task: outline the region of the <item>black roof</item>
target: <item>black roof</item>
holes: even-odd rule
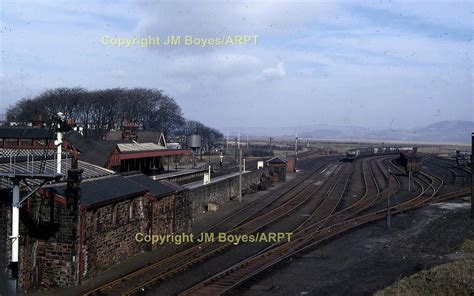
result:
[[[267,161],[267,163],[278,164],[286,164],[286,161],[278,157],[275,157]]]
[[[168,181],[155,181],[148,177],[142,174],[138,174],[129,176],[115,175],[87,180],[82,182],[80,186],[81,190],[81,205],[88,206],[94,206],[101,205],[131,197],[142,195],[147,192],[151,195],[157,197],[161,197],[184,190],[184,188]],[[45,188],[51,192],[65,197],[66,184],[56,185]]]
[[[42,128],[38,128],[22,127],[23,128],[15,127],[11,127],[7,128],[3,127],[0,127],[0,138],[7,139],[46,139],[55,138],[55,134],[47,129]]]
[[[71,131],[65,134],[65,139],[69,141],[70,145],[74,146],[80,153],[79,158],[84,161],[90,163],[94,164],[98,166],[104,167],[111,154],[116,147],[116,143],[107,141],[97,141],[88,139],[79,133],[75,131]]]
[[[106,177],[83,181],[80,186],[81,190],[81,205],[88,206],[103,204],[113,201],[122,199],[143,194],[148,190],[146,188],[128,180],[122,176],[118,175],[114,175]],[[66,185],[62,184],[63,185],[49,187],[46,189],[52,192],[63,196],[65,195]]]
[[[127,176],[125,178],[147,189],[149,194],[156,197],[164,196],[173,193],[179,192],[185,189],[178,185],[168,181],[154,181],[149,177],[142,174],[133,175]]]

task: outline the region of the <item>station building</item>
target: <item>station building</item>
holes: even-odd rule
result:
[[[64,135],[61,166],[62,180],[58,183],[47,183],[21,203],[18,274],[18,283],[23,289],[65,287],[80,284],[82,280],[91,277],[137,253],[150,248],[147,244],[135,242],[135,233],[168,234],[176,232],[189,232],[191,225],[191,209],[186,189],[166,180],[155,181],[143,174],[162,170],[164,158],[185,155],[192,152],[185,149],[168,149],[163,137],[156,143],[139,143],[128,138],[118,141],[96,141],[87,139],[74,129]],[[0,171],[8,172],[13,168],[23,172],[44,170],[54,172],[57,167],[55,156],[56,150],[54,143],[55,133],[40,127],[20,127],[0,128]],[[0,178],[0,267],[6,268],[11,260],[12,210],[12,181],[8,178]],[[28,179],[20,183],[20,197],[24,197],[40,184],[40,180]],[[70,152],[78,153],[79,159],[70,157]]]
[[[50,133],[47,129],[41,128],[33,128],[29,127],[21,128],[20,127],[10,128],[0,127],[0,158],[4,158],[14,156],[23,155],[27,153],[32,153],[33,155],[40,156],[44,155],[45,151],[55,149],[54,140],[54,134]]]
[[[157,174],[170,169],[171,158],[175,163],[180,156],[192,155],[191,149],[172,149],[168,148],[162,134],[157,143],[151,142],[142,142],[130,141],[126,139],[122,140],[94,141],[86,138],[76,131],[70,131],[65,136],[67,148],[74,147],[79,151],[81,160],[118,172],[140,171],[146,174]]]
[[[171,234],[177,232],[188,232],[191,226],[190,207],[185,189],[171,182],[165,181],[154,181],[139,172],[126,175],[109,174],[94,178],[82,179],[84,163],[79,163],[78,168],[69,169],[66,182],[44,186],[22,204],[20,211],[20,235],[19,286],[25,289],[40,287],[50,288],[71,286],[80,284],[83,279],[92,277],[104,270],[144,250],[148,250],[152,246],[135,241],[136,233],[157,234]],[[1,220],[0,225],[1,248],[4,252],[3,263],[7,263],[10,258],[11,250],[10,241],[5,239],[11,234],[11,197],[0,199]],[[11,194],[7,189],[2,194]]]

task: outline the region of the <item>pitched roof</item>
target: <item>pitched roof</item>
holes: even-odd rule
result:
[[[146,188],[128,180],[122,176],[118,175],[114,175],[106,177],[83,181],[80,186],[81,190],[81,205],[88,206],[98,205],[120,200],[133,196],[138,196],[145,193],[147,190]],[[66,184],[61,184],[63,185],[47,187],[47,190],[56,194],[65,196]]]
[[[126,198],[145,194],[147,191],[151,196],[160,197],[185,190],[184,188],[171,182],[161,181],[155,181],[141,173],[133,175],[125,176],[119,175],[115,175],[93,179],[83,181],[80,186],[81,190],[81,205],[88,206],[92,206],[103,205],[112,202],[122,200]],[[58,185],[53,185],[45,188],[51,192],[63,196],[65,195],[66,185],[65,183]]]
[[[286,160],[282,159],[278,157],[275,157],[267,161],[267,163],[277,164],[281,163],[279,164],[286,164]]]
[[[79,133],[75,131],[71,131],[65,134],[65,139],[69,141],[70,144],[75,147],[79,150],[80,154],[79,156],[81,160],[103,167],[105,166],[111,154],[117,146],[116,142],[102,141],[96,141],[88,139]]]
[[[156,197],[164,196],[173,193],[179,192],[184,190],[184,188],[178,185],[168,181],[154,181],[149,177],[142,174],[138,174],[125,177],[126,179],[146,188],[149,194]]]
[[[117,146],[121,153],[131,153],[135,152],[152,151],[164,149],[166,149],[166,147],[162,146],[152,143],[118,143]]]

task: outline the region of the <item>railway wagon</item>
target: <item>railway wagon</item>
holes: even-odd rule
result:
[[[422,166],[422,162],[420,157],[416,155],[417,154],[411,151],[401,151],[400,154],[399,163],[404,167],[407,172],[417,172],[421,171]]]
[[[382,148],[376,147],[370,148],[362,148],[347,150],[346,152],[346,156],[345,160],[348,161],[352,161],[358,158],[362,157],[378,155],[393,154],[402,153],[415,153],[416,151],[416,147],[380,147]]]

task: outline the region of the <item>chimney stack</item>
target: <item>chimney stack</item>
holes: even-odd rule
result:
[[[137,123],[133,121],[124,121],[122,125],[122,140],[138,141],[138,137],[137,132],[139,127],[138,123]]]
[[[45,122],[41,113],[37,112],[35,112],[34,117],[32,121],[32,127],[35,128],[44,128],[45,124]]]
[[[80,184],[82,180],[82,176],[83,170],[78,168],[78,153],[74,148],[71,152],[71,168],[67,171],[67,176],[66,199],[67,205],[71,212],[77,212],[78,208],[80,204]]]

